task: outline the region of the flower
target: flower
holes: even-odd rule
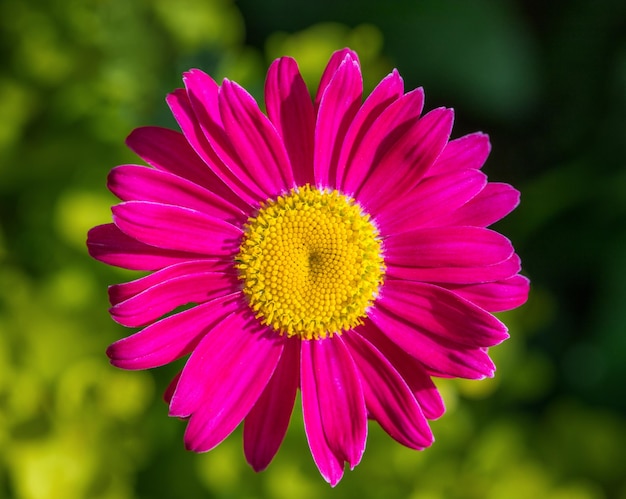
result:
[[[88,248],[93,258],[117,267],[152,272],[140,279],[110,287],[111,315],[121,325],[144,329],[111,345],[107,352],[113,365],[126,369],[151,369],[191,355],[166,392],[170,416],[188,419],[185,435],[186,448],[199,452],[213,449],[243,421],[244,453],[256,471],[265,469],[281,446],[300,389],[305,430],[312,456],[323,477],[333,486],[342,478],[346,461],[354,469],[365,450],[368,418],[373,419],[395,440],[412,449],[425,449],[434,439],[427,420],[439,418],[445,409],[432,377],[480,378],[493,376],[495,368],[486,350],[508,338],[507,328],[491,313],[517,307],[526,301],[530,282],[519,273],[520,261],[508,239],[487,227],[517,207],[520,194],[508,184],[490,183],[480,170],[490,151],[489,138],[481,132],[450,140],[454,112],[441,107],[421,116],[424,96],[421,88],[404,93],[402,77],[394,69],[362,102],[362,80],[357,54],[346,48],[333,54],[324,72],[315,99],[311,99],[293,58],[284,57],[272,62],[265,84],[266,116],[245,90],[228,79],[220,85],[198,69],[184,74],[185,89],[177,89],[166,99],[183,133],[158,127],[137,128],[127,139],[128,146],[150,166],[124,165],[112,169],[107,186],[122,202],[112,207],[113,223],[95,227],[88,234]]]

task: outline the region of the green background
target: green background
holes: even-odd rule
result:
[[[327,497],[461,499],[599,499],[626,498],[626,104],[626,3],[620,0],[495,0],[333,1],[240,0],[1,0],[0,13],[0,497],[21,499],[128,498],[314,498]],[[104,186],[109,168],[138,160],[124,147],[124,137],[140,125],[176,126],[163,100],[167,92],[181,85],[180,73],[191,67],[236,80],[260,98],[266,67],[277,55],[295,55],[312,90],[331,51],[349,45],[360,53],[367,90],[395,66],[405,78],[406,89],[425,86],[427,109],[443,105],[456,108],[455,137],[478,129],[490,134],[494,148],[485,168],[491,180],[511,183],[522,191],[522,206],[497,227],[514,241],[533,285],[528,305],[501,316],[510,327],[511,340],[491,350],[499,368],[495,379],[480,382],[448,381],[439,383],[448,408],[446,416],[431,424],[437,440],[432,448],[417,453],[401,447],[372,425],[363,462],[333,490],[318,475],[306,444],[300,411],[296,411],[285,443],[267,472],[256,474],[244,463],[239,429],[213,452],[197,455],[183,450],[184,422],[169,418],[160,394],[180,364],[148,372],[123,372],[110,366],[104,352],[108,344],[130,333],[108,318],[106,285],[131,279],[134,275],[90,260],[83,245],[87,228],[110,220],[109,206],[115,201]]]

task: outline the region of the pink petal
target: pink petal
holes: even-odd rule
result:
[[[188,449],[198,452],[210,451],[232,432],[249,412],[267,385],[277,365],[283,350],[284,338],[262,326],[252,315],[235,313],[227,317],[205,336],[195,349],[184,368],[170,404],[170,416],[190,417],[185,434],[185,444]]]
[[[408,231],[421,227],[427,227],[440,224],[438,218],[453,212],[481,191],[487,183],[487,177],[481,171],[465,169],[450,174],[430,177],[419,183],[414,189],[402,196],[391,200],[385,205],[381,207],[374,217],[383,234],[394,234]]]
[[[92,228],[88,233],[87,244],[89,254],[95,259],[107,264],[131,270],[152,271],[192,259],[199,259],[198,255],[189,252],[181,251],[166,250],[145,244],[124,234],[120,229],[113,224],[105,224]]]
[[[508,184],[496,183],[488,183],[480,193],[459,209],[438,220],[439,224],[448,226],[459,225],[470,225],[480,227],[486,227],[505,217],[518,206],[520,198],[520,193]]]
[[[472,379],[480,379],[486,377],[492,377],[495,371],[495,367],[484,348],[470,347],[443,338],[424,334],[411,323],[406,321],[377,304],[369,313],[370,318],[382,331],[393,342],[427,367],[451,377],[456,377]]]
[[[404,95],[389,105],[373,122],[363,137],[353,148],[353,152],[347,160],[342,189],[346,194],[353,195],[358,191],[365,180],[377,166],[379,161],[392,149],[398,140],[413,126],[418,122],[423,107],[424,95],[422,88],[418,88]]]
[[[289,423],[299,383],[300,340],[293,338],[286,340],[280,360],[265,389],[245,419],[243,435],[245,457],[255,471],[261,471],[267,467],[277,452],[285,436]]]
[[[234,147],[246,168],[252,182],[261,186],[264,192],[271,197],[278,195],[294,186],[293,174],[287,153],[281,138],[270,121],[260,110],[252,96],[236,83],[225,80],[218,95],[219,107],[221,114],[224,128]]]
[[[359,62],[358,55],[353,50],[346,48],[336,51],[332,54],[322,75],[315,99],[315,110],[319,109],[320,102],[327,88],[342,62],[347,58],[349,58],[358,64]]]
[[[218,179],[223,183],[248,205],[253,206],[258,205],[258,201],[267,198],[267,194],[259,187],[250,182],[240,165],[240,161],[227,138],[221,125],[214,122],[213,116],[218,107],[214,104],[213,114],[209,115],[208,110],[211,104],[200,100],[192,88],[188,94],[182,89],[178,89],[167,96],[167,102],[187,140],[194,150],[210,168]],[[198,85],[202,88],[198,91],[203,97],[213,89],[203,80]],[[189,87],[192,80],[189,75],[196,75],[202,72],[194,71],[185,75],[185,82]],[[215,86],[214,92],[217,96],[217,85],[213,82]],[[213,81],[205,75],[209,82]]]
[[[453,266],[428,268],[400,266],[394,264],[386,261],[386,275],[397,279],[438,283],[461,284],[472,284],[502,280],[511,277],[519,272],[521,268],[520,257],[514,253],[508,259],[496,264],[484,266],[480,265],[476,266],[459,267]]]
[[[280,140],[265,116],[260,113],[254,99],[241,88],[225,80],[222,88],[208,75],[198,70],[191,70],[183,76],[189,100],[201,131],[219,160],[213,162],[213,167],[217,175],[237,193],[256,198],[256,202],[267,199],[287,185],[291,186],[291,172],[282,144],[276,144]],[[258,146],[262,164],[260,169],[255,156],[251,164],[248,160]],[[240,127],[249,133],[250,137],[240,132]],[[269,158],[270,162],[266,164],[263,160]],[[283,172],[287,176],[280,179]],[[240,125],[236,120],[243,120]]]
[[[313,371],[316,377],[316,401],[319,409],[322,426],[327,443],[334,454],[339,458],[349,463],[352,469],[359,463],[365,448],[365,442],[367,434],[367,417],[360,380],[353,361],[340,336],[335,336],[324,340],[310,341],[311,347],[308,351],[303,349],[303,355],[309,353]],[[303,398],[305,389],[303,385]]]
[[[217,175],[236,192],[249,192],[257,196],[267,196],[261,189],[255,190],[253,186],[246,186],[251,180],[237,152],[225,131],[219,107],[219,95],[220,87],[211,77],[202,71],[193,69],[183,75],[189,109],[185,111],[190,114],[192,120],[196,118],[198,127],[215,155],[211,163]],[[181,105],[185,100],[181,98]]]
[[[513,309],[523,305],[527,300],[530,286],[530,282],[525,276],[517,275],[508,279],[495,282],[461,286],[447,286],[455,293],[472,302],[484,309],[490,312],[499,312]]]
[[[214,217],[241,224],[247,218],[243,211],[212,192],[190,181],[167,172],[145,167],[133,165],[124,165],[112,169],[109,175],[108,184],[109,189],[119,198],[124,201],[130,201],[137,200],[176,205],[203,212]]]
[[[407,384],[418,402],[426,418],[431,419],[438,419],[445,411],[445,406],[437,388],[428,374],[423,364],[400,348],[375,326],[372,321],[366,320],[363,325],[355,329],[355,333],[361,335],[374,345],[393,366]]]
[[[473,133],[451,141],[447,145],[440,156],[432,167],[428,172],[429,176],[439,175],[453,172],[459,169],[480,169],[484,164],[489,154],[491,148],[488,136],[482,133]]]
[[[110,314],[115,321],[127,327],[140,327],[148,324],[178,307],[192,303],[200,304],[220,296],[232,294],[241,287],[236,275],[231,273],[217,272],[198,272],[167,279],[154,285],[126,300],[118,303],[110,309]]]
[[[222,157],[222,152],[226,152],[234,154],[233,158],[238,159],[225,133],[219,109],[219,86],[211,76],[198,69],[191,69],[183,74],[183,80],[188,98],[190,104],[202,130],[204,131],[207,139],[215,146],[218,156]]]
[[[326,437],[324,431],[318,396],[318,383],[323,384],[324,380],[318,380],[318,374],[314,367],[312,350],[314,341],[303,341],[301,345],[301,377],[302,407],[305,431],[310,449],[315,463],[324,479],[334,487],[341,479],[343,475],[344,462],[330,447]]]
[[[357,194],[359,202],[365,206],[369,213],[374,214],[385,208],[386,204],[396,199],[412,189],[419,181],[442,151],[449,138],[453,122],[453,114],[452,110],[441,108],[432,111],[425,115],[403,133],[399,133],[396,141],[386,149],[382,148],[377,154],[376,165]]]
[[[419,450],[431,445],[434,439],[427,421],[414,396],[406,383],[386,358],[370,343],[362,337],[351,332],[348,332],[342,336],[356,364],[360,374],[367,409],[370,414],[390,436],[405,446]]]
[[[382,80],[367,98],[356,114],[346,134],[339,158],[336,179],[336,185],[338,189],[343,190],[343,186],[345,170],[345,165],[351,162],[352,158],[357,146],[362,142],[365,135],[379,115],[392,103],[402,96],[404,87],[403,81],[398,72],[395,70]]]
[[[168,385],[163,395],[163,399],[165,403],[169,405],[175,391],[181,375],[183,371],[179,371],[174,377]]]
[[[505,325],[489,313],[451,291],[432,284],[388,279],[384,284],[377,305],[417,329],[420,335],[446,339],[470,347],[483,347],[496,345],[509,337]]]
[[[235,274],[232,264],[228,259],[207,259],[203,260],[193,260],[175,264],[143,277],[130,282],[109,286],[109,300],[113,306],[130,298],[156,285],[168,280],[197,273],[210,272],[219,272],[224,273],[230,271],[230,273]]]
[[[346,133],[361,103],[362,93],[362,79],[359,64],[351,56],[347,55],[328,84],[320,101],[315,133],[314,172],[316,185],[321,186],[336,187],[330,182],[336,178],[337,164]]]
[[[273,62],[268,71],[265,87],[265,98],[268,115],[282,139],[292,166],[296,185],[314,184],[313,168],[315,113],[312,101],[306,85],[299,72],[296,61],[289,57],[283,57]]]
[[[225,221],[197,211],[177,206],[141,201],[129,201],[117,205],[112,208],[114,223],[126,234],[146,244],[166,249],[182,251],[189,250],[195,253],[213,256],[233,254],[236,249],[237,243],[241,235],[241,230]]]
[[[219,298],[168,317],[128,337],[113,343],[107,350],[107,354],[110,358],[113,365],[125,369],[149,369],[167,364],[191,352],[202,338],[219,322],[226,316],[244,305],[241,295],[237,293],[232,295]]]
[[[127,146],[150,165],[159,170],[168,172],[211,190],[215,194],[234,205],[245,209],[247,205],[224,184],[198,155],[190,145],[184,135],[179,132],[159,127],[141,127],[134,130],[126,139]],[[185,125],[189,128],[192,124]]]
[[[435,227],[417,229],[390,236],[384,241],[385,253],[385,262],[391,265],[406,267],[432,268],[441,267],[472,267],[493,265],[508,259],[513,253],[513,248],[509,240],[497,232],[488,229],[473,227]]]

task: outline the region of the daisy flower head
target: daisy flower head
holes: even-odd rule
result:
[[[432,377],[485,378],[495,373],[487,348],[507,339],[507,328],[491,313],[515,308],[526,301],[530,282],[520,274],[520,260],[508,239],[488,227],[518,206],[519,193],[508,184],[490,183],[481,169],[491,149],[487,135],[477,133],[450,140],[454,112],[444,107],[422,114],[424,95],[421,88],[405,92],[402,79],[395,69],[364,99],[359,61],[355,52],[345,48],[332,54],[313,100],[293,59],[285,56],[271,63],[265,85],[266,115],[246,90],[228,79],[219,84],[195,68],[184,75],[184,85],[166,98],[182,132],[156,127],[142,127],[131,132],[126,144],[150,166],[122,165],[111,170],[107,186],[122,202],[112,207],[113,223],[97,226],[88,235],[89,254],[106,264],[150,273],[136,280],[110,287],[111,315],[120,325],[143,329],[111,345],[107,352],[113,365],[126,369],[151,369],[188,356],[184,366],[165,392],[171,416],[188,419],[184,439],[188,450],[211,451],[242,422],[245,458],[256,471],[266,468],[277,452],[286,433],[298,389],[301,396],[305,432],[314,461],[323,477],[333,486],[342,478],[346,462],[353,469],[360,461],[366,445],[368,419],[375,420],[395,441],[414,449],[426,449],[434,440],[428,421],[440,417],[445,409]]]

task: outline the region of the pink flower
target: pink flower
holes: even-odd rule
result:
[[[113,223],[92,228],[87,239],[91,256],[107,264],[151,273],[144,278],[110,287],[111,316],[122,325],[144,329],[108,347],[112,364],[125,369],[153,369],[190,354],[184,368],[166,391],[170,416],[188,418],[184,444],[195,452],[212,450],[244,420],[243,436],[246,459],[256,471],[264,469],[276,454],[287,429],[298,388],[301,392],[305,429],[313,458],[323,477],[333,486],[342,478],[345,461],[354,469],[365,450],[368,418],[376,421],[394,439],[412,449],[424,449],[434,441],[427,420],[441,417],[445,408],[431,377],[481,378],[493,376],[495,368],[486,349],[508,338],[506,327],[491,313],[517,307],[526,301],[530,282],[519,273],[520,261],[508,239],[486,227],[515,209],[520,194],[508,184],[490,183],[480,170],[491,148],[487,136],[478,132],[450,141],[453,111],[442,107],[422,115],[423,89],[404,92],[402,77],[394,70],[362,102],[362,80],[357,54],[345,48],[331,56],[313,103],[293,59],[284,57],[271,64],[265,86],[266,116],[245,89],[226,79],[221,86],[199,69],[184,74],[184,86],[166,99],[183,133],[149,126],[133,130],[126,143],[151,166],[123,165],[111,170],[108,187],[122,202],[113,207]],[[166,316],[179,306],[194,305]]]

